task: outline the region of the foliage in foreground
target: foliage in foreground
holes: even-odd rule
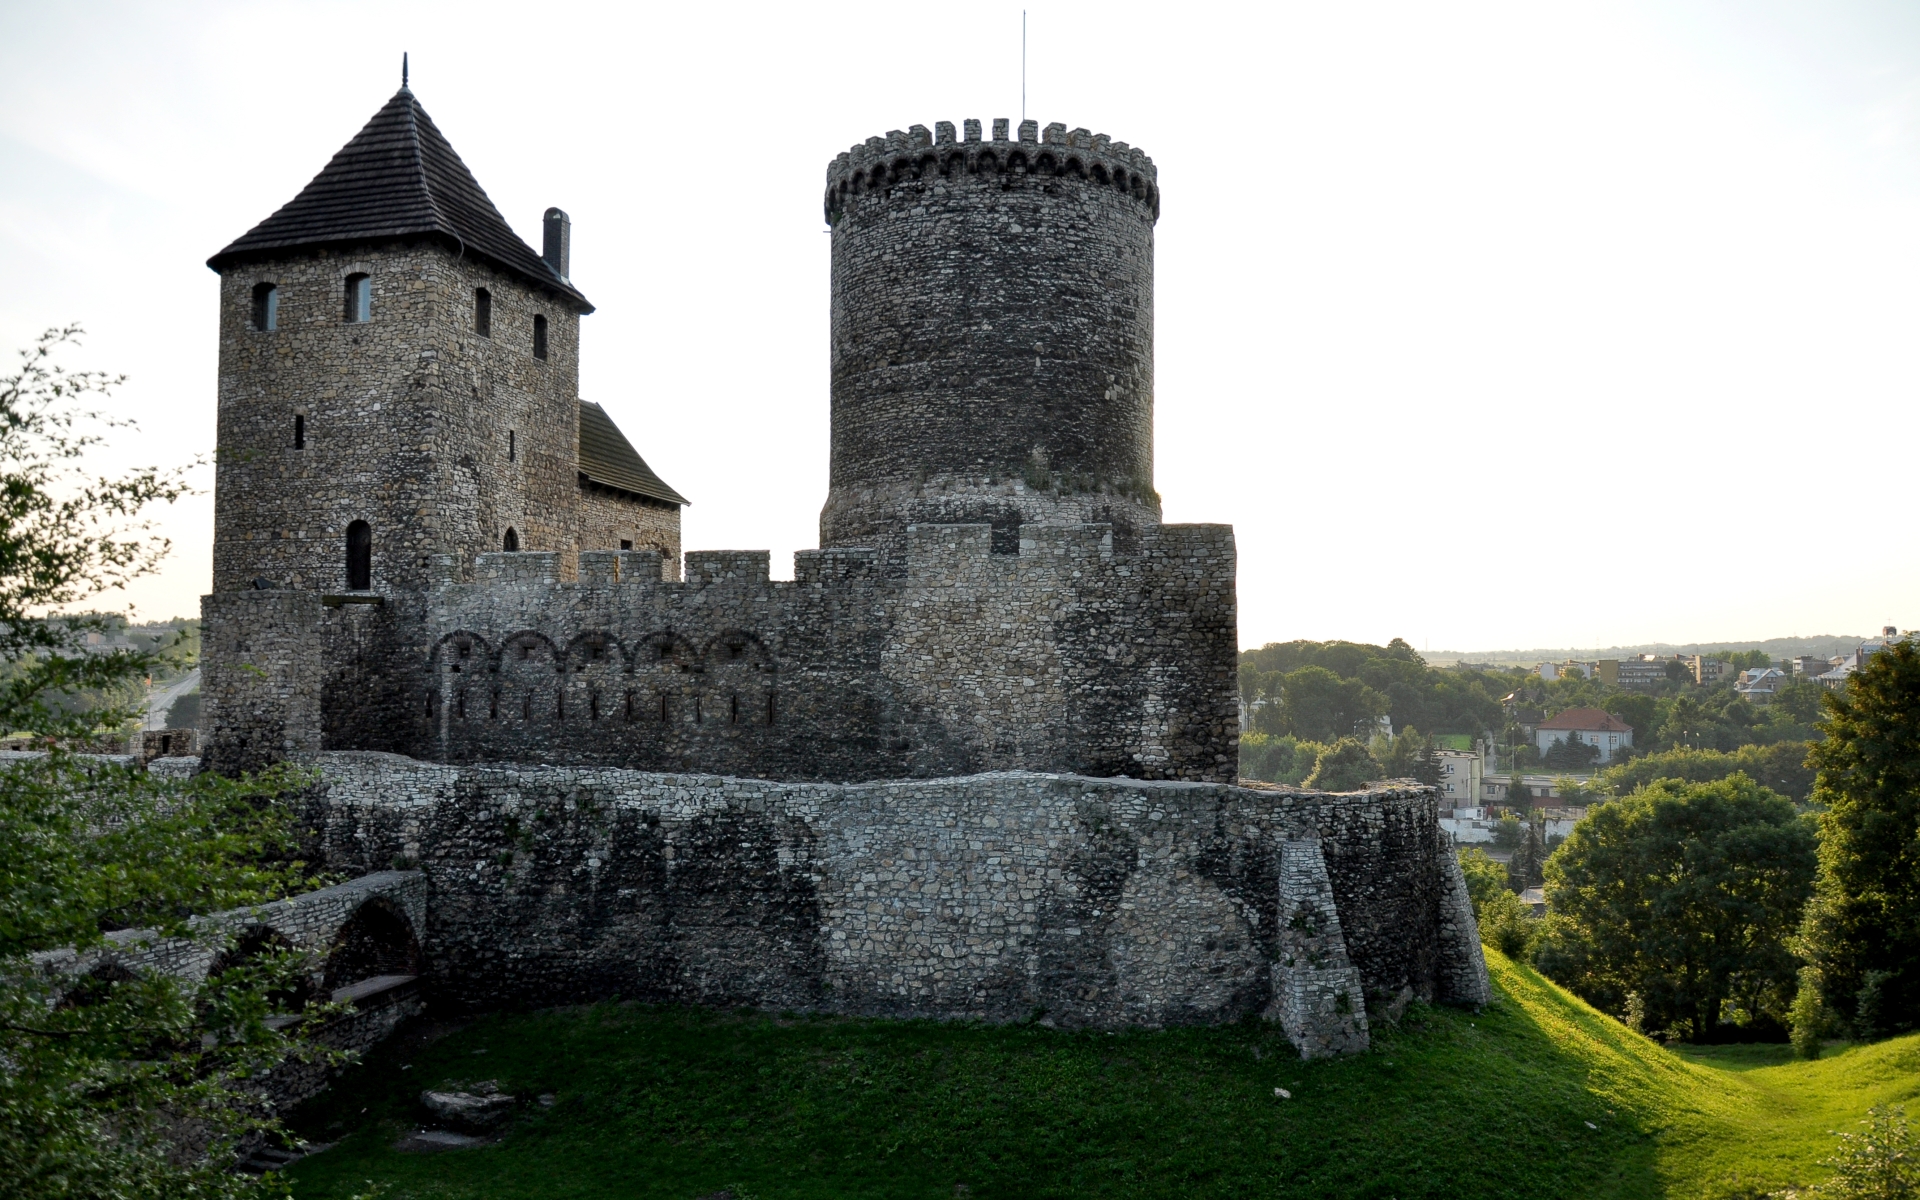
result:
[[[1795,992],[1798,963],[1788,946],[1814,881],[1815,832],[1787,801],[1741,775],[1704,785],[1665,780],[1589,813],[1546,864],[1547,898],[1553,912],[1539,956],[1541,966],[1575,992],[1651,1032],[1672,1029],[1695,1041],[1712,1038],[1730,1007],[1749,1024],[1763,1020],[1782,1027]]]
[[[58,748],[128,716],[74,698],[138,694],[126,686],[158,665],[157,650],[88,654],[84,638],[107,618],[51,616],[153,568],[166,546],[145,535],[139,510],[182,493],[178,478],[147,470],[118,480],[88,478],[74,464],[99,438],[83,431],[96,418],[75,403],[114,384],[106,376],[61,371],[51,356],[75,331],[52,331],[24,355],[19,373],[0,381],[0,668],[0,729],[44,735],[52,750],[0,766],[0,1192],[13,1200],[79,1197],[238,1197],[281,1189],[229,1170],[241,1140],[273,1132],[273,1123],[249,1091],[250,1081],[291,1053],[308,1053],[298,1029],[273,1029],[266,1020],[301,965],[282,954],[235,962],[206,982],[192,984],[116,971],[74,980],[41,972],[37,952],[98,947],[113,931],[150,928],[162,935],[193,935],[188,917],[279,895],[300,883],[302,865],[290,860],[289,816],[273,798],[293,780],[283,774],[243,783],[209,778],[176,782]]]
[[[1829,1178],[1807,1189],[1785,1189],[1772,1195],[1777,1200],[1913,1200],[1920,1195],[1920,1145],[1916,1144],[1903,1107],[1874,1106],[1862,1123],[1868,1127],[1864,1133],[1839,1133],[1840,1150],[1823,1164],[1834,1171]]]
[[[1813,748],[1811,760],[1819,773],[1814,798],[1820,810],[1819,877],[1814,899],[1808,910],[1802,948],[1824,978],[1829,1002],[1866,1037],[1914,1028],[1920,1021],[1920,649],[1907,640],[1871,657],[1840,692],[1830,696],[1825,740]]]

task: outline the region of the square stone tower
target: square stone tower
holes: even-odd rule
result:
[[[512,550],[558,552],[569,564],[579,550],[658,550],[670,576],[677,575],[682,497],[651,471],[601,406],[580,400],[578,385],[580,319],[594,308],[569,278],[570,222],[558,208],[545,212],[541,254],[516,235],[405,85],[295,198],[208,261],[221,278],[213,607],[244,592],[318,592],[332,608],[352,607],[332,643],[315,649],[326,695],[338,697],[324,717],[327,745],[398,749],[411,744],[419,719],[401,698],[426,650],[422,613],[435,555],[468,565],[482,552]],[[219,637],[210,629],[209,666],[218,672]],[[271,621],[253,627],[251,642],[265,638]]]

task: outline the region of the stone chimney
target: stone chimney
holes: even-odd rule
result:
[[[555,207],[546,210],[544,217],[542,258],[561,279],[570,281],[570,217],[562,210]]]

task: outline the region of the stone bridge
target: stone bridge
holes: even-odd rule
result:
[[[380,1042],[406,1019],[425,1010],[419,983],[423,968],[422,936],[427,919],[427,879],[419,871],[382,871],[291,898],[195,918],[188,936],[165,937],[152,930],[124,930],[107,935],[104,944],[81,951],[68,948],[34,955],[35,969],[71,993],[89,980],[118,981],[159,972],[195,984],[258,955],[284,949],[312,953],[314,966],[299,993],[300,1003],[319,998],[350,1005],[350,1010],[321,1027],[317,1039],[334,1049],[360,1051]],[[281,1067],[268,1089],[282,1104],[296,1102],[326,1086],[326,1068],[295,1063]],[[289,1014],[273,1020],[291,1024]]]

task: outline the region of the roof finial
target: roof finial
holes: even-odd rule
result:
[[[408,86],[408,77],[409,73],[407,52],[403,52],[402,81],[403,90]]]

